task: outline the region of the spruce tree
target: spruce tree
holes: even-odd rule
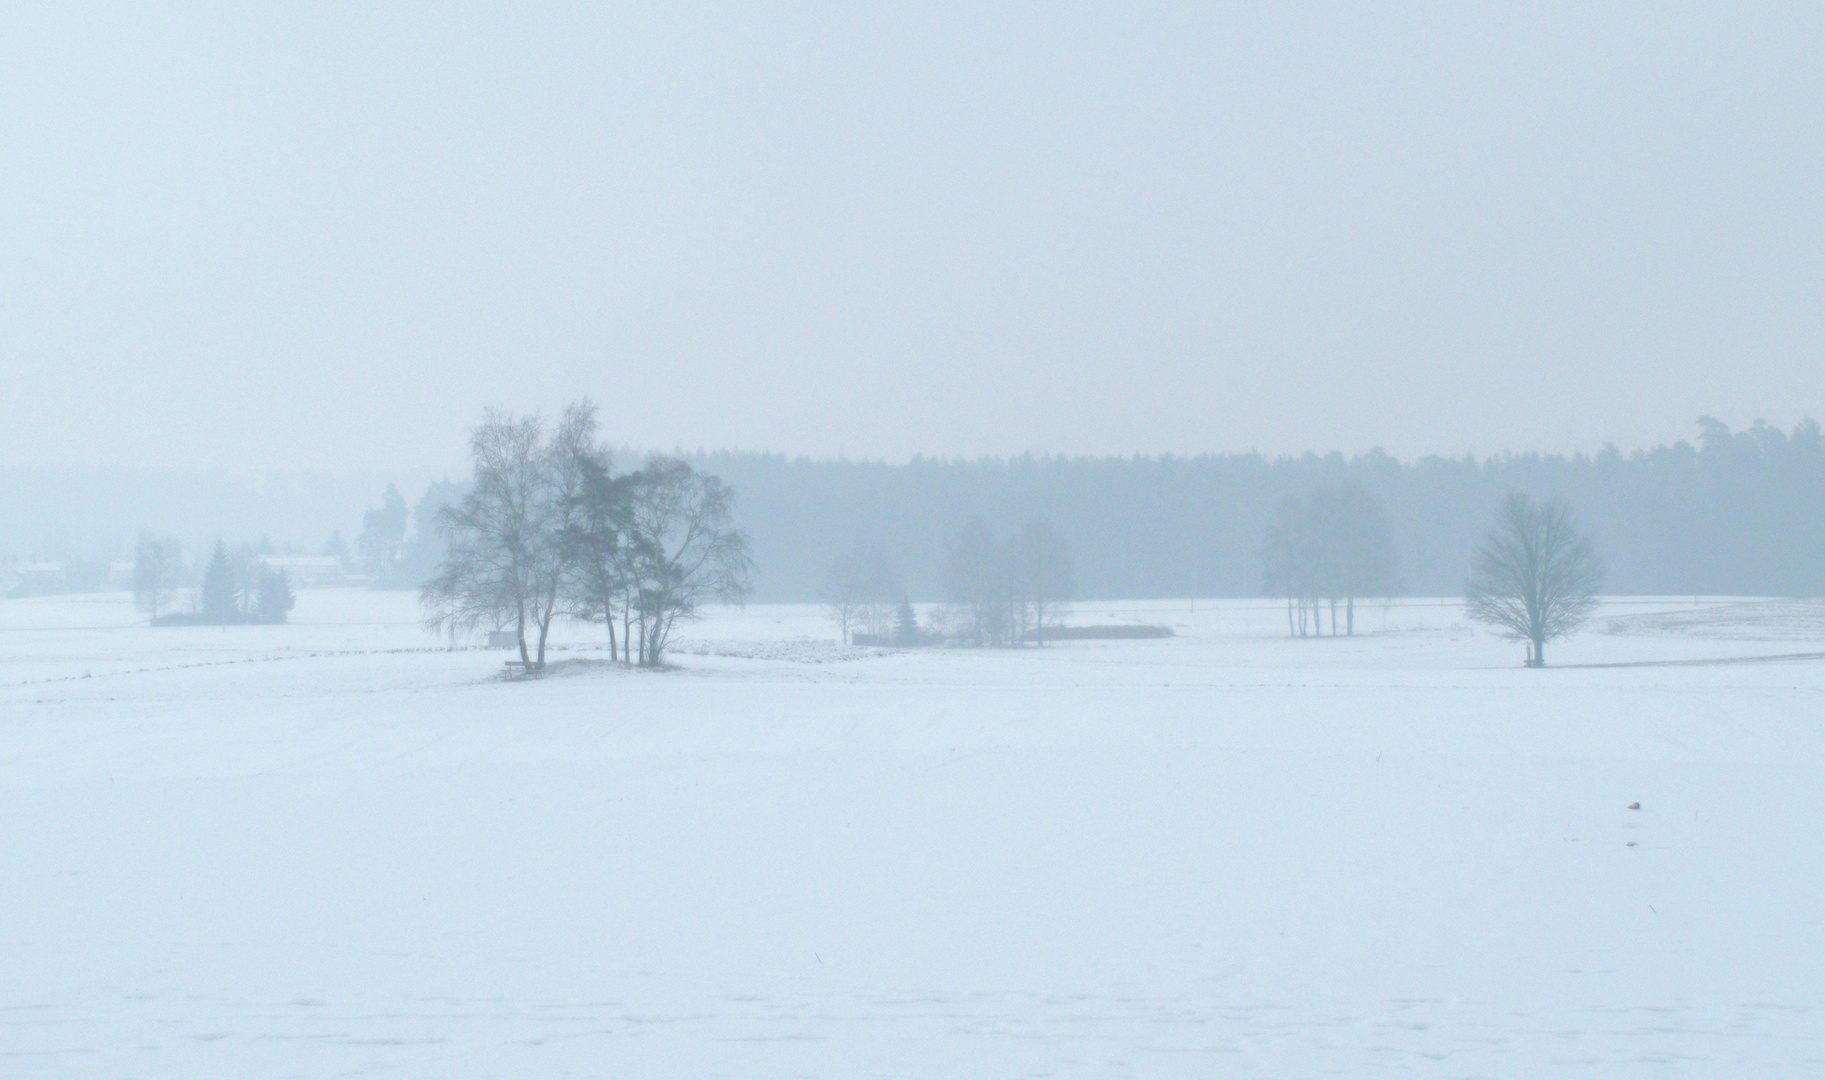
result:
[[[259,572],[259,587],[256,614],[261,623],[283,624],[295,603],[295,596],[289,584],[289,577],[283,569],[276,570],[262,567]]]
[[[898,610],[894,636],[895,644],[901,646],[913,646],[921,643],[921,632],[918,625],[916,613],[910,601],[902,601]]]
[[[206,568],[202,582],[200,601],[201,612],[207,622],[225,625],[237,621],[236,599],[237,585],[234,568],[224,543],[220,539]]]

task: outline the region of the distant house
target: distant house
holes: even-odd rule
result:
[[[133,586],[134,580],[135,563],[131,561],[114,561],[109,564],[107,578],[107,583],[110,587],[119,588],[129,588]]]
[[[67,591],[67,579],[65,563],[60,562],[15,563],[5,577],[6,586],[5,595],[9,597],[23,597],[53,595]]]
[[[263,556],[260,561],[267,569],[285,572],[293,588],[311,588],[339,586],[348,582],[340,560],[332,556]]]

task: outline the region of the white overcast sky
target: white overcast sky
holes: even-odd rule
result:
[[[1397,454],[1625,448],[1690,436],[1697,415],[1788,424],[1825,408],[1825,4],[1543,4],[1505,4],[559,4],[8,4],[0,40],[0,461],[350,470],[460,467],[465,432],[486,405],[552,411],[580,393],[597,399],[615,443],[871,456],[1385,448]]]

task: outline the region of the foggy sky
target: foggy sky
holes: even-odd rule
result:
[[[1825,6],[1811,5],[1273,4],[1269,13],[1209,4],[575,5],[492,2],[433,5],[10,5],[0,44],[0,465],[64,462],[358,470],[460,467],[464,434],[485,404],[552,410],[579,393],[597,398],[615,443],[858,455],[1337,449],[1417,453],[1638,446],[1689,436],[1698,414],[1784,425],[1825,407]]]

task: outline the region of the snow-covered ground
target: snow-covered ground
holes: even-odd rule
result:
[[[1612,603],[1590,632],[1549,650],[1555,670],[1521,670],[1519,648],[1467,627],[1452,605],[1410,602],[1359,610],[1357,639],[1290,641],[1271,602],[1079,604],[1077,622],[1166,622],[1180,637],[994,651],[844,649],[813,608],[760,607],[718,614],[689,630],[666,673],[606,666],[595,628],[565,627],[548,678],[501,681],[502,652],[441,649],[405,594],[304,591],[293,626],[147,629],[122,595],[0,602],[0,1075],[43,1077],[1062,1077],[1359,1076],[1811,1077],[1825,1075],[1825,665],[1825,621],[1786,605],[1674,619],[1718,604],[1689,598]]]

